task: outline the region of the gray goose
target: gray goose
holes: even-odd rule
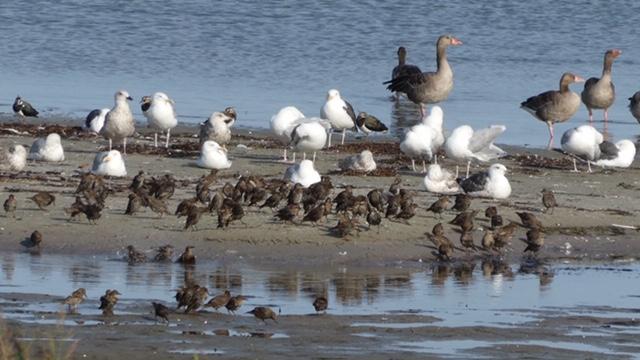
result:
[[[529,98],[521,103],[521,108],[530,113],[537,119],[546,123],[549,129],[550,136],[548,148],[551,149],[553,142],[554,135],[553,128],[553,123],[563,122],[568,120],[578,111],[580,104],[580,97],[568,88],[571,83],[585,81],[582,78],[571,73],[564,73],[561,78],[559,90],[550,90]]]
[[[410,100],[420,106],[421,117],[424,117],[424,111],[423,104],[433,104],[446,100],[453,87],[453,72],[447,60],[446,51],[447,47],[451,45],[462,45],[462,41],[450,35],[443,35],[438,38],[436,45],[437,53],[437,71],[431,72],[416,73],[400,76],[384,83],[388,84],[387,89],[394,92],[404,92]]]
[[[613,61],[620,56],[621,51],[617,49],[613,49],[605,52],[603,70],[601,78],[591,77],[585,83],[584,88],[581,94],[582,101],[585,105],[589,113],[589,118],[590,124],[593,120],[593,109],[604,109],[604,118],[605,124],[608,120],[608,109],[613,103],[615,99],[615,87],[611,80],[611,72]]]
[[[630,101],[629,106],[631,113],[638,122],[640,123],[640,91],[638,91],[631,97],[627,99]]]
[[[391,79],[395,79],[402,76],[409,76],[415,74],[421,74],[422,72],[418,66],[406,63],[407,50],[402,46],[397,49],[398,61],[398,65],[392,70],[392,74]],[[399,97],[399,93],[395,93]]]

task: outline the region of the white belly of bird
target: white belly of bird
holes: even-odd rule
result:
[[[172,128],[176,127],[178,122],[175,116],[173,109],[169,104],[160,102],[160,103],[152,105],[148,111],[145,115],[147,118],[149,127],[165,131]]]

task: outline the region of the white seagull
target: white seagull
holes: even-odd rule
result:
[[[169,148],[170,132],[171,129],[177,126],[178,122],[174,106],[175,102],[167,96],[169,95],[162,92],[157,92],[152,95],[150,104],[146,111],[143,110],[143,114],[147,119],[147,123],[150,128],[161,131],[166,131],[166,140],[165,147]],[[154,144],[156,148],[158,146],[157,141],[158,136],[157,132],[154,132]],[[143,102],[146,100],[143,97]]]
[[[459,192],[460,188],[454,175],[445,169],[443,169],[437,164],[431,164],[423,181],[426,190],[433,193],[439,193],[446,194]]]
[[[313,152],[313,161],[315,161],[316,156],[316,152],[324,148],[327,142],[327,130],[330,130],[331,126],[328,121],[317,118],[299,118],[290,125],[291,140],[289,145],[296,151],[303,152],[303,159],[306,159],[306,151]]]
[[[228,160],[227,155],[227,150],[222,147],[216,142],[212,140],[208,140],[203,143],[200,156],[197,162],[197,166],[202,168],[213,169],[219,170],[224,169],[231,167],[232,162]]]
[[[285,145],[284,149],[283,160],[285,163],[287,160],[287,148],[291,142],[292,124],[299,119],[304,118],[304,114],[296,108],[292,106],[288,106],[279,110],[279,112],[272,117],[270,121],[270,126],[273,133],[280,142]],[[295,163],[295,156],[294,161]]]
[[[338,165],[341,170],[345,171],[350,170],[354,171],[369,172],[376,170],[377,166],[374,160],[372,152],[368,150],[363,150],[360,154],[349,156],[341,160]]]
[[[107,108],[101,109],[95,109],[90,112],[87,116],[85,120],[85,125],[88,130],[96,134],[99,134],[105,122],[106,114],[111,110]]]
[[[561,141],[562,149],[567,153],[575,156],[587,161],[588,167],[588,171],[592,173],[590,163],[599,159],[601,154],[601,149],[600,145],[603,143],[604,139],[603,135],[592,126],[588,125],[583,125],[578,127],[567,130],[563,135]],[[574,157],[573,161],[574,165],[574,172],[577,172],[576,162]]]
[[[342,139],[341,144],[344,144],[346,129],[356,129],[356,115],[352,106],[346,101],[341,98],[339,91],[335,89],[332,89],[328,91],[325,103],[321,109],[320,117],[327,120],[331,123],[332,129],[329,131],[336,130],[342,130]],[[328,147],[331,147],[331,137],[332,133],[330,131],[329,138]]]
[[[607,141],[605,141],[600,145],[601,151],[601,156],[595,163],[596,165],[604,167],[618,167],[627,168],[632,164],[636,153],[636,148],[634,143],[631,140],[625,139],[617,142],[615,144]]]
[[[210,140],[215,142],[220,145],[225,145],[231,141],[231,127],[236,119],[233,115],[222,112],[214,112],[205,122],[200,124],[199,140],[201,145]]]
[[[103,137],[109,140],[109,150],[111,150],[113,142],[122,140],[123,144],[123,152],[126,156],[126,142],[127,138],[133,135],[135,131],[135,124],[132,112],[127,101],[133,100],[127,91],[123,90],[119,90],[114,94],[115,103],[114,107],[108,112],[105,118],[105,122],[100,132]]]
[[[444,145],[445,150],[448,157],[455,160],[467,160],[467,167],[466,176],[468,178],[471,161],[474,159],[484,162],[499,158],[505,156],[506,152],[493,144],[496,138],[506,130],[506,127],[502,125],[493,125],[488,128],[474,131],[472,127],[467,125],[463,125],[455,129],[447,139]],[[458,175],[458,166],[456,166],[456,178]]]
[[[97,175],[119,177],[123,177],[127,175],[127,173],[124,161],[120,152],[116,150],[112,150],[110,151],[100,152],[95,156],[92,167],[91,172]]]
[[[40,138],[35,141],[31,147],[28,157],[30,160],[34,160],[50,162],[59,162],[64,161],[65,158],[60,136],[56,133],[51,133],[45,138]]]
[[[496,164],[492,164],[487,171],[483,171],[472,175],[464,179],[460,180],[460,186],[464,192],[472,196],[483,197],[487,197],[497,199],[505,199],[509,197],[511,193],[511,187],[509,182],[505,175],[507,171],[506,167],[503,165],[498,163]]]
[[[320,174],[314,169],[314,165],[312,161],[308,160],[302,160],[299,164],[295,164],[287,168],[285,173],[284,178],[294,183],[300,183],[303,187],[307,188],[313,184],[321,181]]]
[[[27,152],[23,145],[16,144],[10,146],[7,150],[0,149],[0,170],[21,171],[26,167],[27,159]]]
[[[443,125],[443,113],[442,108],[438,106],[434,106],[429,115],[423,119],[421,123],[412,127],[406,131],[404,139],[400,144],[401,151],[406,155],[412,159],[412,168],[414,172],[416,171],[415,164],[415,158],[422,159],[423,165],[423,172],[426,172],[425,160],[429,161],[434,157],[437,164],[437,151],[444,144]]]

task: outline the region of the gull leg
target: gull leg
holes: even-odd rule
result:
[[[126,154],[126,143],[127,141],[126,136],[123,141],[123,152],[125,156]]]
[[[576,160],[574,157],[573,161],[574,169],[572,172],[578,172],[576,164]]]
[[[548,127],[550,135],[548,146],[547,145],[548,150],[551,150],[552,148],[554,136],[553,123],[551,122],[547,122]]]
[[[303,160],[306,160],[306,152],[303,152]]]
[[[287,149],[285,146],[283,154],[283,161],[286,162],[287,160]]]
[[[296,161],[296,152],[293,153],[293,158],[292,162],[295,163]]]
[[[456,171],[455,178],[457,179],[459,175],[459,167],[460,166],[456,165]]]
[[[466,175],[467,179],[469,177],[470,165],[471,161],[468,161],[467,166],[466,173]]]
[[[112,140],[113,139],[109,138],[109,151],[113,150],[112,149]]]
[[[316,156],[316,152],[314,150],[313,155],[313,162],[315,163]]]
[[[437,161],[438,156],[436,154],[434,157],[434,164],[438,165],[436,164],[438,164]]]
[[[425,113],[424,105],[423,104],[419,104],[420,114],[421,121],[423,117],[424,119]]]
[[[346,133],[346,129],[344,129],[343,128],[342,133],[341,145],[344,145],[345,137]]]
[[[587,160],[588,168],[588,172],[590,172],[591,174],[592,170],[590,164],[590,160]]]
[[[415,164],[415,160],[413,159],[411,159],[412,164],[412,168],[415,173],[416,171]]]
[[[328,143],[327,148],[330,148],[331,146],[332,133],[333,133],[332,129],[329,129]]]
[[[168,149],[169,147],[170,133],[170,129],[167,129],[167,134],[165,147]]]
[[[155,133],[154,134],[154,147],[156,147],[157,149],[158,145],[157,142],[158,136],[157,132]]]
[[[605,109],[604,112],[604,117],[605,125],[606,127],[606,123],[608,122],[608,109]]]
[[[425,173],[427,172],[426,167],[425,160],[422,161],[423,167],[423,171],[421,172]]]
[[[592,124],[593,120],[593,113],[591,108],[588,108],[589,118],[589,123]]]

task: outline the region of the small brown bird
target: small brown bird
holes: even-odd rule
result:
[[[526,240],[523,240],[527,245],[523,252],[527,252],[530,251],[537,254],[544,244],[544,233],[538,228],[533,228],[526,232]]]
[[[486,208],[485,213],[485,217],[489,219],[490,219],[494,216],[498,215],[498,211],[496,206],[490,206]]]
[[[267,307],[255,307],[254,309],[246,313],[248,313],[253,314],[257,319],[262,320],[266,325],[266,320],[269,319],[273,320],[275,323],[279,323],[276,319],[276,314],[271,308]]]
[[[89,223],[96,224],[98,219],[101,217],[102,205],[98,204],[88,204],[90,205],[86,205],[79,207],[82,212],[86,217],[89,222]]]
[[[356,227],[357,223],[357,219],[353,219],[346,213],[339,214],[339,219],[337,225],[329,229],[329,232],[340,238],[344,238],[351,234],[352,230],[358,230]]]
[[[70,216],[69,221],[76,219],[76,217],[82,213],[82,209],[83,209],[85,205],[80,196],[76,196],[75,199],[74,203],[72,203],[69,207],[65,208],[64,209],[65,213],[69,214]]]
[[[491,218],[491,228],[494,229],[503,226],[503,219],[501,215],[496,215],[492,217]]]
[[[221,190],[216,190],[213,194],[209,203],[208,207],[209,211],[214,212],[215,212],[219,211],[222,207],[224,200],[224,195]]]
[[[469,232],[473,230],[474,225],[473,220],[478,212],[478,210],[474,210],[469,212],[469,211],[458,214],[450,223],[450,224],[459,226],[463,232]]]
[[[453,207],[452,209],[456,211],[461,212],[467,211],[470,206],[471,202],[471,197],[466,194],[457,194],[455,198],[455,202]]]
[[[380,233],[380,225],[382,221],[382,218],[379,212],[373,207],[371,207],[367,215],[366,220],[370,229],[371,225],[377,226],[377,232]]]
[[[214,297],[207,302],[204,306],[205,307],[211,307],[215,309],[216,311],[227,304],[231,298],[231,294],[229,290],[225,290],[223,294],[220,294]]]
[[[199,201],[197,197],[193,197],[195,198],[191,198],[183,200],[179,203],[174,214],[175,215],[179,218],[183,216],[187,216],[189,212],[190,209]]]
[[[483,250],[488,251],[493,250],[495,241],[493,231],[489,230],[485,230],[484,236],[483,237],[481,243]]]
[[[399,176],[395,178],[393,182],[390,186],[388,190],[393,196],[394,194],[394,196],[399,194],[400,186],[402,180]]]
[[[136,192],[141,189],[144,185],[145,181],[145,172],[142,170],[140,170],[137,175],[133,178],[132,182],[129,187],[130,191]]]
[[[127,207],[125,211],[125,215],[133,215],[137,212],[139,211],[142,206],[142,201],[140,197],[135,193],[130,193],[128,197],[128,202]]]
[[[369,202],[370,205],[375,208],[378,212],[382,213],[384,210],[385,200],[384,202],[384,197],[383,193],[381,189],[373,189],[367,194],[367,198]]]
[[[279,205],[284,197],[282,193],[278,192],[276,192],[266,199],[264,203],[258,208],[262,208],[267,207],[273,209],[274,209],[279,206]]]
[[[163,245],[165,246],[160,246],[157,250],[157,252],[154,258],[155,261],[160,262],[164,262],[171,261],[174,251],[174,247],[171,245]]]
[[[145,254],[140,251],[139,251],[132,245],[128,245],[127,248],[128,253],[127,254],[127,259],[129,264],[131,265],[146,262],[147,258]]]
[[[520,218],[523,226],[530,229],[543,229],[543,226],[539,219],[533,214],[528,212],[516,212],[516,213]]]
[[[452,244],[448,242],[444,242],[438,246],[438,254],[437,254],[440,260],[445,261],[449,261],[452,259],[453,253],[453,249],[454,249]]]
[[[36,252],[40,250],[43,238],[41,233],[40,232],[36,230],[30,236],[30,237],[21,242],[22,245],[29,249],[34,249],[35,247]]]
[[[202,214],[209,211],[207,207],[193,206],[188,210],[187,217],[183,231],[184,230],[192,229],[197,230],[196,226],[200,220]]]
[[[196,290],[201,287],[197,284],[191,284],[193,285],[184,286],[178,289],[176,293],[175,298],[178,303],[176,310],[178,310],[183,307],[185,307],[192,301],[192,297],[196,294]]]
[[[100,297],[100,305],[99,309],[103,311],[102,312],[104,316],[113,316],[113,310],[118,301],[118,296],[122,294],[115,289],[107,289],[104,295]]]
[[[509,244],[511,239],[519,225],[519,224],[514,222],[510,222],[510,223],[494,231],[494,248],[501,249],[505,246]]]
[[[432,212],[442,218],[442,212],[444,212],[449,206],[451,202],[449,196],[445,195],[443,196],[442,196],[437,200],[433,203],[431,205],[427,210]]]
[[[74,291],[73,291],[71,295],[65,298],[63,303],[67,305],[68,305],[69,312],[73,312],[74,310],[78,308],[76,307],[81,303],[87,298],[86,291],[84,288],[80,288]]]
[[[546,213],[547,211],[551,210],[551,213],[553,213],[554,208],[558,206],[553,191],[549,190],[545,188],[541,190],[542,196],[542,201],[543,205],[545,208],[544,212]]]
[[[303,217],[302,222],[310,221],[314,227],[315,226],[316,226],[318,222],[319,221],[325,217],[325,207],[324,203],[320,204],[313,208]],[[327,199],[331,200],[330,198]],[[296,206],[298,205],[293,205]]]
[[[401,199],[399,195],[393,195],[395,196],[390,196],[387,202],[387,207],[385,213],[385,218],[394,217],[398,212],[400,208],[401,200],[400,202]]]
[[[165,214],[169,214],[169,209],[168,211],[167,205],[163,200],[155,198],[156,197],[146,195],[143,195],[143,204],[146,204],[153,212],[158,213],[161,217]]]
[[[286,223],[293,223],[298,217],[301,211],[301,208],[299,204],[293,203],[295,204],[289,204],[283,208],[279,210],[274,216],[276,218]]]
[[[190,265],[195,264],[196,262],[196,258],[192,251],[193,247],[195,246],[186,246],[185,250],[184,251],[180,256],[177,261],[179,263]]]
[[[185,313],[189,313],[197,310],[202,306],[209,295],[207,287],[198,287],[194,292],[188,303],[186,308]]]
[[[235,315],[235,311],[237,311],[246,300],[246,297],[245,297],[241,295],[236,295],[238,296],[231,297],[225,306],[228,312],[229,312]]]
[[[408,203],[406,202],[401,205],[400,212],[394,217],[397,219],[403,219],[405,223],[405,224],[409,224],[408,220],[409,220],[415,216],[418,205],[414,203]]]
[[[168,323],[169,323],[169,319],[168,317],[170,312],[168,307],[162,304],[154,302],[152,302],[153,308],[154,306],[154,311],[156,319],[159,317]]]
[[[3,205],[6,215],[8,218],[10,214],[12,218],[15,218],[15,211],[17,207],[17,201],[14,195],[10,194],[6,200]]]
[[[316,312],[325,312],[325,314],[328,307],[328,301],[326,297],[322,296],[317,296],[312,304]]]
[[[436,236],[439,236],[444,235],[445,232],[442,223],[438,223],[432,228],[432,232],[431,233]]]
[[[36,203],[36,204],[39,208],[39,209],[43,210],[50,205],[55,205],[55,196],[50,193],[46,191],[42,191],[37,193],[30,198],[29,199]]]
[[[475,245],[474,244],[473,234],[471,231],[467,232],[463,231],[460,237],[460,242],[465,251],[471,249],[475,251],[476,249]]]

